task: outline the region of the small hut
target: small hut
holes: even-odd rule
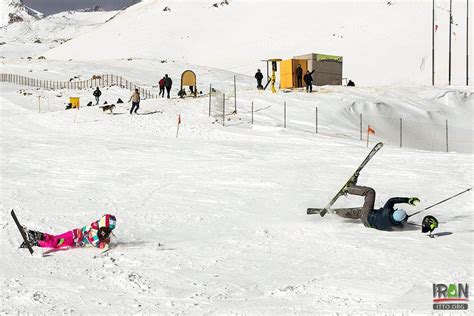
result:
[[[327,85],[342,85],[343,56],[340,56],[313,53],[311,54],[293,57],[296,59],[303,59],[307,60],[308,64],[308,70],[312,71],[314,68],[315,72],[313,74],[314,84],[318,86]]]
[[[296,56],[291,59],[282,61],[281,64],[280,80],[281,88],[298,88],[296,74],[296,70],[299,64],[303,71],[303,77],[307,70],[311,71],[315,70],[312,76],[314,80],[314,84],[318,86],[327,85],[342,85],[342,73],[343,57],[331,55],[313,53],[311,54]]]

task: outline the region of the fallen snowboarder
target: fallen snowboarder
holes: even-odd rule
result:
[[[52,248],[56,249],[60,248],[81,247],[85,247],[90,245],[101,249],[110,243],[110,235],[116,226],[116,219],[114,215],[106,214],[101,217],[101,219],[81,228],[74,229],[59,235],[54,235],[37,231],[29,230],[25,229],[25,231],[28,241],[31,246],[36,246],[44,248]],[[20,248],[27,248],[28,246],[24,241],[20,246]]]

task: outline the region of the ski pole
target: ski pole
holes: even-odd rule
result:
[[[472,190],[472,187],[445,199],[432,205],[414,213],[408,216],[408,218],[422,212],[431,208],[447,201],[451,199],[469,191]]]

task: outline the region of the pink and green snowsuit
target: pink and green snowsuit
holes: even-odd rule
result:
[[[100,248],[104,248],[110,241],[110,237],[102,241],[99,240],[98,232],[100,228],[105,227],[110,228],[112,231],[116,225],[116,219],[114,215],[106,214],[101,219],[81,228],[74,229],[59,235],[53,235],[44,233],[44,238],[38,241],[38,246],[45,248],[56,248],[79,247],[85,247],[89,245]]]

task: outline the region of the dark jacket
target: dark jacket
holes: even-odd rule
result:
[[[303,79],[306,84],[309,85],[311,84],[313,80],[312,75],[314,73],[314,69],[312,72],[305,74],[304,78]]]
[[[296,76],[300,78],[302,77],[302,75],[303,71],[301,67],[298,67],[296,70]]]
[[[159,82],[159,87],[163,88],[165,85],[165,81],[163,77]]]
[[[379,209],[369,212],[367,216],[367,221],[366,226],[380,230],[390,231],[394,228],[402,228],[403,224],[393,220],[392,215],[395,210],[394,207],[395,204],[404,203],[408,203],[409,198],[403,197],[396,197],[389,199],[383,207]]]
[[[255,75],[255,78],[260,81],[263,79],[263,74],[261,72],[257,72]]]
[[[170,88],[172,85],[172,79],[170,77],[166,77],[164,83],[165,87],[166,87]]]
[[[97,89],[93,92],[93,96],[96,97],[100,97],[101,95],[101,91]]]

